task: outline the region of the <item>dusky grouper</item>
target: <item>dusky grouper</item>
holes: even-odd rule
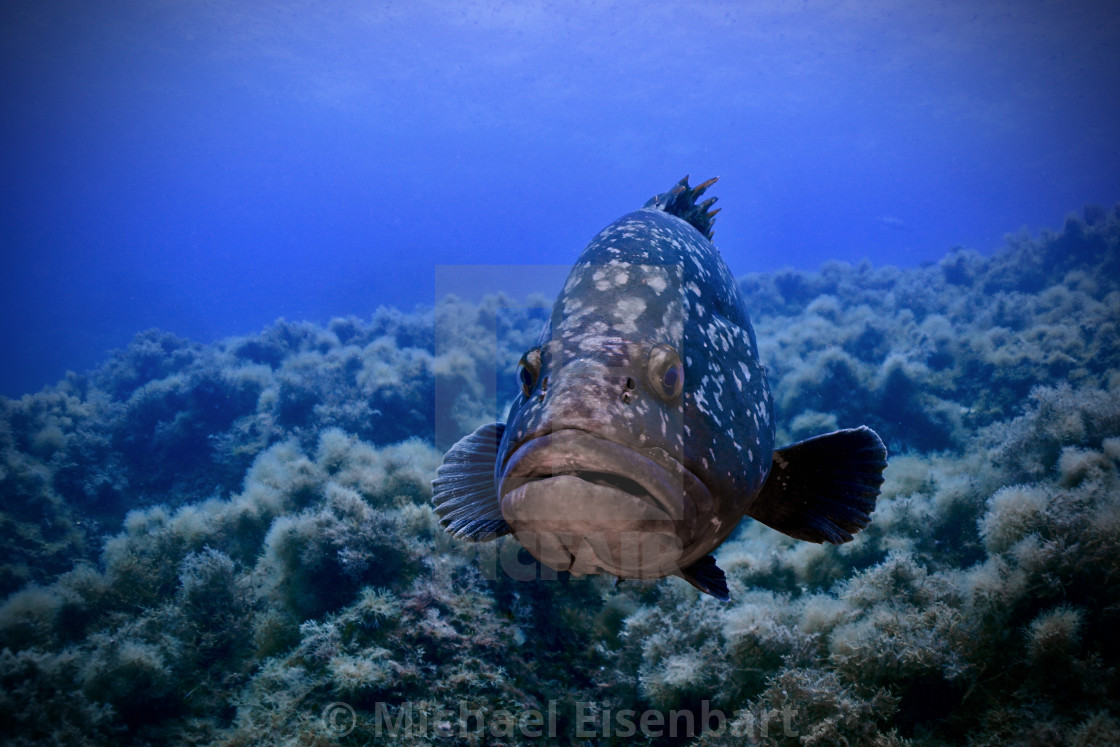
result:
[[[484,425],[449,449],[433,483],[433,505],[448,533],[480,542],[511,533],[545,566],[576,575],[605,573],[628,579],[679,575],[702,591],[726,601],[727,581],[711,555],[746,515],[801,541],[844,543],[869,523],[886,467],[886,450],[877,434],[865,426],[833,432],[774,451],[773,403],[751,323],[736,282],[711,241],[715,198],[695,204],[715,178],[690,189],[687,178],[605,228],[586,247],[574,265],[535,346],[523,354],[516,373],[521,390],[505,422]]]

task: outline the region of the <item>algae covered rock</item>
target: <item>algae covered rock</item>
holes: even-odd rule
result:
[[[1055,232],[1015,237],[994,257],[956,250],[940,263],[911,270],[833,263],[818,272],[747,276],[739,282],[754,309],[760,353],[774,380],[779,441],[829,427],[866,408],[893,455],[872,524],[847,546],[821,549],[746,524],[720,549],[734,603],[721,605],[674,578],[657,583],[567,578],[538,565],[512,542],[483,551],[443,535],[430,509],[431,481],[444,447],[497,416],[518,386],[511,373],[542,321],[540,308],[494,297],[478,304],[452,299],[413,314],[392,310],[320,324],[279,322],[254,335],[204,345],[146,331],[96,371],[73,375],[35,395],[0,402],[0,721],[8,744],[431,744],[876,744],[881,745],[1114,744],[1120,731],[1120,417],[1120,211],[1092,209]]]

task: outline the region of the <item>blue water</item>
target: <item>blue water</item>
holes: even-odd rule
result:
[[[0,7],[0,394],[15,396],[92,365],[146,327],[202,340],[254,331],[277,317],[312,320],[434,301],[438,266],[468,264],[567,264],[599,228],[682,177],[722,176],[716,240],[735,273],[814,267],[830,259],[910,266],[939,258],[954,244],[992,251],[1007,231],[1061,226],[1062,216],[1088,202],[1111,204],[1120,199],[1120,24],[1106,3],[887,2],[523,3],[505,2],[76,2],[9,0]]]

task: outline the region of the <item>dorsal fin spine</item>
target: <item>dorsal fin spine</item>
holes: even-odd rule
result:
[[[657,195],[650,199],[643,207],[662,211],[680,218],[687,222],[708,239],[712,240],[712,228],[716,214],[719,210],[708,211],[718,198],[712,197],[697,205],[696,201],[719,177],[714,177],[705,181],[693,188],[688,185],[687,175],[665,193]]]

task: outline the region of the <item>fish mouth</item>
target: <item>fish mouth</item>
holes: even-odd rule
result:
[[[655,578],[674,573],[694,560],[690,551],[699,518],[712,515],[712,496],[704,484],[677,460],[661,450],[643,452],[573,427],[530,438],[511,454],[503,470],[499,490],[503,515],[522,544],[547,567],[576,574],[608,573],[627,578]]]

